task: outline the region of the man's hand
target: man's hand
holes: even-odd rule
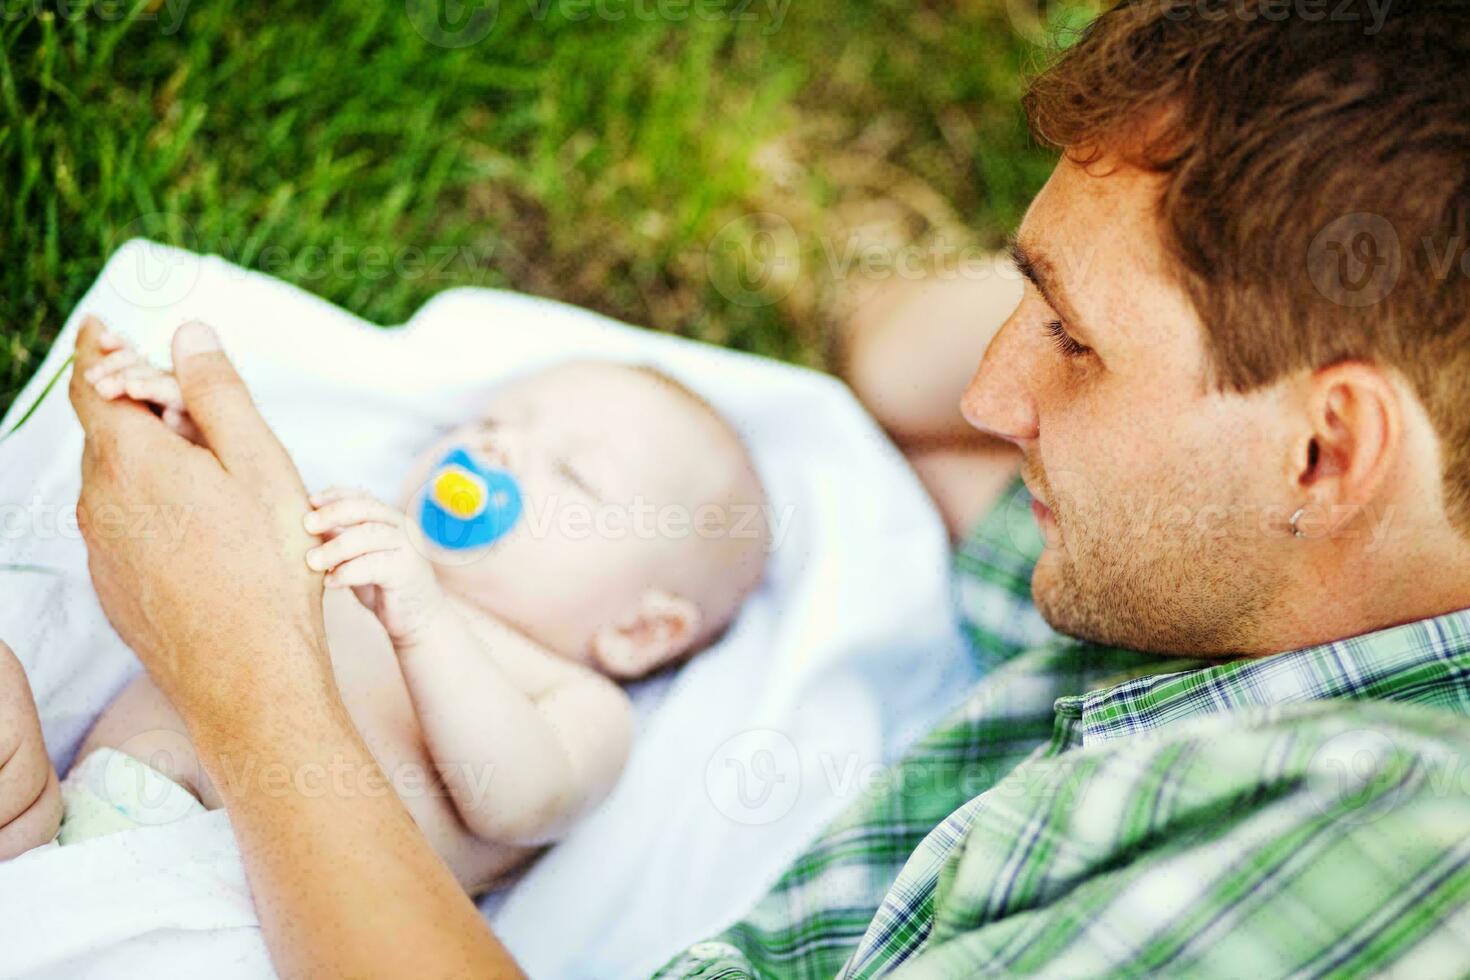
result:
[[[261,418],[210,330],[199,324],[185,325],[174,338],[174,366],[185,407],[200,431],[205,447],[190,445],[139,401],[103,399],[86,375],[103,357],[101,324],[89,319],[79,337],[70,394],[86,435],[79,517],[97,593],[108,616],[188,725],[203,764],[230,814],[275,967],[282,976],[510,977],[520,973],[394,794],[362,789],[387,783],[343,705],[332,674],[322,622],[322,575],[307,567],[306,492],[287,454]],[[186,523],[179,538],[127,536],[118,517],[136,507],[169,508]],[[293,777],[283,786],[230,775],[282,767]],[[358,779],[322,792],[321,773],[356,772]]]
[[[180,385],[174,375],[151,364],[131,345],[116,335],[104,332],[99,339],[105,356],[84,372],[85,379],[93,384],[99,394],[106,399],[126,398],[149,405],[171,429],[191,442],[202,445],[203,438],[186,410]]]
[[[302,556],[315,542],[301,526],[308,509],[305,490],[289,456],[265,424],[210,328],[194,322],[181,327],[174,339],[175,374],[189,413],[208,448],[189,444],[139,402],[105,399],[86,378],[108,357],[102,324],[89,318],[79,334],[70,396],[86,435],[78,522],[88,547],[91,574],[105,613],[191,728],[233,724],[233,711],[256,709],[255,694],[272,688],[256,682],[263,672],[284,672],[298,684],[332,685],[321,616],[322,578],[306,566]],[[182,534],[128,535],[140,507],[156,516],[147,526],[182,528]],[[282,643],[283,635],[302,642]]]

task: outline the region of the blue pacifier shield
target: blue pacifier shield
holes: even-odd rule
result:
[[[446,550],[465,550],[490,545],[511,531],[521,515],[522,502],[518,484],[508,472],[501,469],[481,467],[464,448],[456,448],[436,467],[424,491],[419,516],[419,523],[429,541]]]

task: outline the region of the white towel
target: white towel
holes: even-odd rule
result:
[[[737,426],[749,444],[782,530],[765,582],[723,640],[674,674],[637,687],[641,726],[626,771],[610,798],[510,889],[482,904],[508,947],[534,976],[643,976],[684,945],[718,930],[751,906],[797,854],[906,744],[936,722],[975,677],[950,613],[947,543],[939,520],[902,458],[839,382],[819,373],[631,327],[555,302],[493,290],[455,289],[433,299],[402,328],[382,330],[298,289],[214,259],[135,240],[113,256],[3,424],[7,432],[68,357],[83,313],[93,313],[163,363],[173,329],[191,317],[212,323],[311,487],[346,482],[391,497],[411,456],[498,380],[571,355],[653,363],[701,392]],[[33,853],[0,867],[0,974],[150,976],[204,972],[255,977],[270,972],[224,813]],[[81,433],[60,384],[21,431],[0,446],[0,564],[30,566],[0,570],[0,635],[16,649],[33,685],[52,756],[63,773],[92,720],[139,667],[104,619],[91,587],[74,518]]]

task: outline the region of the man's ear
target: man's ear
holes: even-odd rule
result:
[[[1343,362],[1315,372],[1309,382],[1307,440],[1301,447],[1296,466],[1302,506],[1306,506],[1319,527],[1334,531],[1377,497],[1392,472],[1395,458],[1402,448],[1403,422],[1400,394],[1390,377],[1378,366],[1361,362]]]
[[[691,600],[658,589],[646,590],[628,611],[613,623],[602,625],[592,638],[592,654],[607,672],[617,677],[630,678],[641,676],[687,653],[698,636],[702,625],[702,613]]]

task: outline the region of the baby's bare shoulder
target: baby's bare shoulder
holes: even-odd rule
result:
[[[603,689],[608,699],[627,698],[621,688],[602,674],[586,666],[555,654],[479,608],[456,598],[451,598],[451,603],[485,645],[488,654],[522,692],[534,698],[551,691],[572,685]]]

